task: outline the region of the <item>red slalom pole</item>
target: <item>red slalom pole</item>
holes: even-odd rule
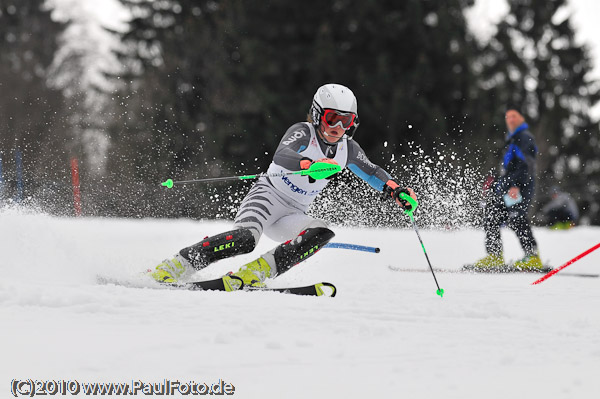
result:
[[[74,206],[75,214],[77,217],[81,216],[81,211],[82,209],[81,204],[80,183],[78,162],[77,158],[71,158],[71,170],[73,191],[74,201]]]
[[[539,279],[532,283],[532,285],[535,285],[540,283],[557,273],[561,270],[565,268],[597,249],[600,248],[600,242],[593,247],[578,255],[577,256],[558,268],[554,269]]]

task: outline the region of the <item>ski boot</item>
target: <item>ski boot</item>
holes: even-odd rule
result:
[[[262,257],[261,257],[241,267],[239,271],[235,273],[229,274],[223,277],[223,281],[227,291],[235,291],[244,287],[257,288],[265,287],[264,281],[272,276],[271,270],[272,269],[268,262]]]
[[[487,256],[479,260],[473,264],[465,266],[464,269],[470,270],[481,271],[492,269],[497,269],[501,268],[505,266],[503,255],[488,254]]]
[[[233,291],[245,287],[256,288],[265,287],[264,282],[266,278],[272,278],[288,270],[292,267],[316,253],[334,237],[334,233],[326,227],[313,227],[302,231],[293,239],[281,244],[254,261],[242,266],[238,272],[222,277],[227,291]]]
[[[530,254],[532,255],[527,255],[522,259],[514,263],[514,267],[519,270],[524,271],[537,271],[543,269],[543,265],[541,260],[538,254]]]
[[[162,263],[155,267],[155,271],[150,271],[149,274],[155,280],[160,283],[167,284],[174,284],[183,279],[191,275],[195,270],[187,260],[178,254],[171,259],[165,259]]]
[[[573,226],[574,228],[574,223],[569,221],[565,221],[567,222],[558,222],[550,226],[551,229],[554,230],[567,230],[572,228]]]

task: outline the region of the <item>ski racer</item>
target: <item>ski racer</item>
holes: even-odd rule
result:
[[[243,200],[234,221],[234,229],[205,239],[181,250],[171,258],[163,261],[149,274],[158,282],[172,284],[187,278],[193,273],[216,261],[233,256],[253,252],[263,233],[275,240],[284,242],[248,264],[242,266],[238,272],[223,277],[226,291],[235,291],[243,286],[258,287],[264,286],[265,279],[277,276],[314,254],[335,236],[324,221],[311,217],[306,213],[310,205],[328,183],[328,179],[315,180],[307,176],[289,175],[278,177],[260,177]],[[410,209],[410,204],[400,200],[399,194],[403,192],[417,200],[413,189],[403,186],[377,165],[371,163],[360,146],[353,138],[359,123],[356,98],[350,89],[339,84],[327,84],[318,88],[314,96],[306,122],[296,123],[287,130],[274,154],[267,173],[282,173],[307,169],[315,162],[338,165],[342,168],[347,168],[375,189],[383,192],[404,208]]]

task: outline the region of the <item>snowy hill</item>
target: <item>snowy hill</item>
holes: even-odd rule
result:
[[[0,214],[0,240],[2,251],[0,290],[1,397],[8,397],[12,379],[67,380],[80,382],[159,383],[165,380],[213,384],[222,379],[236,388],[233,397],[246,398],[508,398],[595,398],[600,390],[597,374],[600,363],[600,279],[564,276],[569,273],[600,273],[600,251],[594,252],[538,286],[530,286],[538,275],[473,275],[440,273],[436,276],[447,294],[441,299],[435,294],[436,286],[430,273],[393,272],[388,266],[428,268],[414,231],[337,228],[334,241],[379,246],[380,255],[329,248],[270,283],[275,287],[327,281],[335,283],[339,291],[336,298],[301,297],[268,292],[238,293],[173,291],[97,284],[97,276],[110,276],[126,281],[139,279],[139,273],[181,248],[207,236],[230,228],[230,223],[160,220],[68,219],[3,210]],[[455,269],[484,255],[482,230],[420,231],[434,267]],[[534,230],[543,258],[556,267],[599,242],[600,228],[580,227],[567,231]],[[218,263],[196,274],[199,279],[216,277],[252,259],[275,244],[265,238],[255,253]],[[521,254],[514,233],[503,230],[506,258],[517,259]]]

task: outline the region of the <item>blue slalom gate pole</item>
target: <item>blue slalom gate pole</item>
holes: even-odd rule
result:
[[[324,248],[344,249],[360,251],[375,253],[379,253],[381,248],[353,244],[341,243],[327,243]]]
[[[23,180],[23,166],[22,153],[20,149],[17,149],[15,153],[16,170],[17,186],[16,202],[19,203],[23,200],[24,185]]]
[[[0,152],[0,199],[1,201],[4,196],[4,183],[2,167],[2,155]]]

